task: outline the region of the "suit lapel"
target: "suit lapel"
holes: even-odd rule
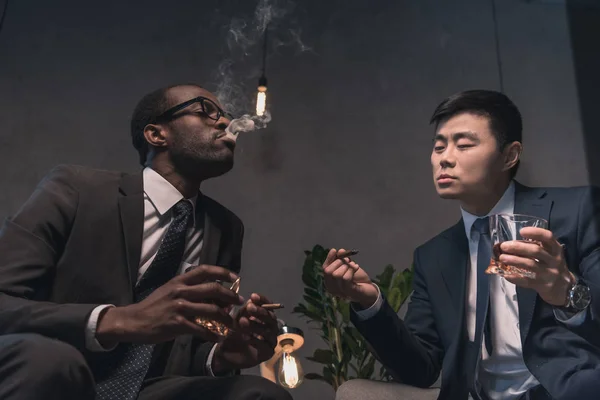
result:
[[[120,218],[123,232],[123,238],[125,245],[128,270],[128,274],[130,281],[129,287],[133,289],[137,280],[141,251],[143,234],[144,214],[143,180],[141,173],[132,175],[125,175],[122,179],[120,185],[120,190],[121,194],[118,201],[119,205]]]
[[[515,198],[514,213],[535,216],[545,219],[550,223],[549,218],[553,202],[546,197],[547,192],[543,189],[531,188],[526,187],[516,182],[515,189]],[[517,287],[517,295],[519,310],[519,319],[522,344],[524,343],[529,331],[537,299],[537,292],[531,289]]]
[[[196,215],[201,217],[204,221],[203,243],[199,258],[199,264],[215,265],[218,260],[219,245],[221,237],[221,231],[214,210],[211,206],[210,200],[200,193],[197,200]]]
[[[462,218],[457,224],[445,232],[446,246],[438,255],[438,261],[444,282],[452,300],[452,302],[460,316],[461,324],[464,315],[467,272],[469,258],[469,250],[468,243],[465,232]]]

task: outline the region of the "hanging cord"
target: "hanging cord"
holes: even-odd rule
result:
[[[0,19],[0,33],[1,33],[4,23],[6,17],[9,0],[5,0],[3,9],[2,16]]]
[[[496,0],[491,0],[492,11],[494,30],[496,57],[497,66],[499,78],[500,90],[502,92],[504,92],[504,82],[501,57],[499,36],[498,27],[498,22],[496,8]]]

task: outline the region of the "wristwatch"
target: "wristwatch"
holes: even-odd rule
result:
[[[591,302],[591,293],[589,287],[577,277],[575,277],[575,281],[568,291],[567,296],[567,301],[565,307],[568,311],[572,311],[579,312],[584,310],[588,307]]]

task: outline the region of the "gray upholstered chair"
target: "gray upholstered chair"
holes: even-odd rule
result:
[[[431,388],[426,389],[418,388],[398,383],[376,381],[361,379],[355,379],[346,382],[339,387],[336,393],[335,400],[386,400],[390,399],[399,400],[436,400],[439,394],[439,389],[441,382],[441,377]],[[409,298],[403,305],[399,311],[399,315],[402,319],[406,313]]]

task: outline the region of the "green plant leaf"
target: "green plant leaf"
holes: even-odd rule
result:
[[[335,382],[334,379],[334,374],[330,367],[325,366],[324,368],[323,366],[323,375],[324,379],[328,382],[329,382],[333,387]]]
[[[301,302],[298,306],[294,307],[293,312],[294,313],[301,314],[304,316],[317,322],[323,322],[324,319],[322,314],[320,313],[307,308]]]
[[[361,358],[363,354],[363,351],[357,339],[352,334],[351,328],[347,327],[344,330],[342,337],[342,341],[347,344],[351,353],[357,358]]]
[[[342,359],[339,364],[340,364],[341,369],[342,367],[346,372],[348,364],[351,360],[353,356],[353,355],[348,346],[342,346],[342,350],[343,350],[342,354]]]
[[[390,288],[395,288],[402,289],[404,286],[406,277],[405,276],[403,272],[395,275],[392,281]]]
[[[322,332],[324,336],[329,337],[330,332],[329,331],[329,327],[325,324],[323,324],[322,328]]]
[[[343,323],[348,324],[350,323],[350,303],[346,301],[341,301],[339,302],[338,303],[338,312],[341,314]]]
[[[318,282],[316,278],[311,274],[307,273],[303,273],[302,276],[302,280],[305,286],[312,288],[317,288],[318,286]]]
[[[313,259],[320,262],[322,265],[326,258],[328,250],[319,245],[315,245],[312,251]]]
[[[359,374],[359,378],[366,379],[370,379],[374,371],[375,362],[375,358],[371,358],[368,363],[367,363],[362,367],[360,372]]]
[[[298,303],[293,309],[293,313],[302,313],[307,309],[306,306],[302,303]]]
[[[398,288],[394,287],[390,289],[388,296],[388,302],[394,311],[397,313],[402,303],[402,294],[401,292]]]
[[[395,270],[393,266],[391,265],[387,265],[384,270],[385,271],[381,274],[376,276],[377,282],[381,289],[389,289]]]
[[[310,296],[306,295],[304,295],[303,298],[306,302],[307,304],[311,305],[317,309],[322,309],[323,305],[323,303],[316,299]]]
[[[315,350],[314,354],[306,359],[323,365],[323,374],[306,374],[306,380],[319,380],[327,382],[336,390],[339,385],[352,378],[378,379],[389,379],[390,375],[382,368],[378,368],[379,376],[375,372],[375,365],[377,361],[372,348],[350,322],[350,303],[331,296],[325,289],[322,265],[327,255],[328,249],[316,244],[311,251],[304,251],[305,257],[302,267],[302,280],[304,284],[303,301],[293,308],[293,312],[299,314],[306,319],[310,329],[317,330],[328,348]],[[397,273],[392,265],[387,265],[379,275],[373,281],[379,285],[382,293],[394,309],[399,308],[412,289],[413,266]]]
[[[305,287],[304,292],[307,295],[321,301],[322,299],[322,295],[315,289],[307,287]]]
[[[313,266],[314,264],[314,260],[313,256],[311,252],[309,252],[306,256],[305,261],[304,259],[303,267],[302,269],[303,273],[312,273]]]
[[[306,357],[308,360],[322,364],[329,365],[333,364],[334,362],[334,355],[331,350],[317,349],[314,352],[312,357]]]

